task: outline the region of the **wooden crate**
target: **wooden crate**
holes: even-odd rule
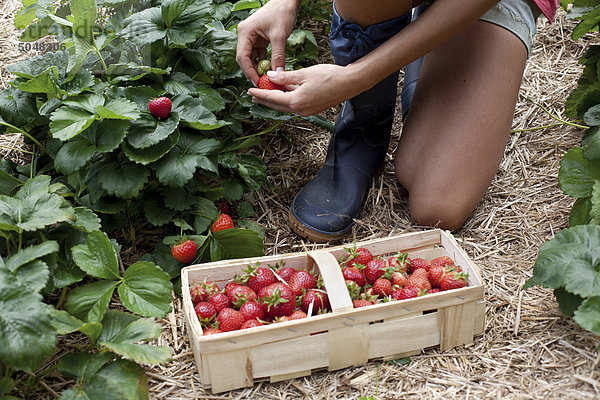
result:
[[[274,382],[309,375],[316,370],[327,369],[331,371],[362,364],[375,359],[387,360],[418,354],[423,349],[438,346],[441,352],[459,345],[473,342],[475,336],[483,333],[485,320],[484,287],[480,272],[449,232],[438,229],[361,242],[356,244],[368,249],[375,255],[392,255],[399,251],[408,252],[409,256],[430,259],[447,254],[469,274],[468,287],[406,300],[388,302],[354,310],[337,260],[347,255],[348,244],[315,251],[243,259],[229,260],[185,267],[182,271],[182,287],[185,318],[198,370],[204,385],[216,393],[250,386],[260,379]],[[283,260],[289,266],[298,269],[316,269],[323,279],[332,309],[330,313],[302,319],[202,337],[202,329],[195,314],[189,291],[190,284],[208,279],[222,287],[249,264],[272,265]]]

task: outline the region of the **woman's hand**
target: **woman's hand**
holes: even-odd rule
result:
[[[272,90],[265,90],[251,87],[248,92],[252,97],[253,102],[259,103],[277,110],[296,114],[302,116],[316,115],[368,89],[370,83],[354,77],[361,76],[352,71],[352,64],[346,67],[330,64],[321,64],[292,71],[270,71],[268,74],[272,82],[285,86],[286,91]]]
[[[273,70],[285,68],[285,47],[287,39],[293,30],[301,0],[270,0],[256,12],[243,21],[239,23],[237,28],[238,38],[236,60],[245,76],[252,81],[254,85],[258,85],[259,77],[257,71],[257,60],[267,57],[267,44],[271,43],[271,66]]]

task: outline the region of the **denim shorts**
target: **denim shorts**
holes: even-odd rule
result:
[[[496,24],[514,33],[525,45],[529,56],[533,47],[536,30],[536,22],[541,12],[535,4],[528,0],[501,0],[480,18],[480,20]]]
[[[536,32],[536,22],[541,12],[537,6],[529,0],[501,0],[483,15],[480,20],[493,23],[506,29],[513,33],[523,42],[526,47],[528,56],[530,55],[534,44],[534,40]],[[419,7],[421,7],[420,12],[434,2],[434,0],[424,0]]]

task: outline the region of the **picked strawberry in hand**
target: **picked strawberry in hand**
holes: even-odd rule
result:
[[[267,74],[265,74],[261,76],[261,77],[258,85],[259,89],[274,90],[279,90],[284,91],[285,89],[286,88],[282,85],[276,84],[272,82]]]

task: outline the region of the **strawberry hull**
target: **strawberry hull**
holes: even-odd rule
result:
[[[409,257],[433,258],[444,255],[449,256],[469,274],[468,287],[410,299],[378,304],[361,308],[353,308],[338,262],[347,252],[348,244],[304,253],[296,253],[239,260],[229,260],[187,267],[182,270],[182,287],[185,317],[199,373],[205,387],[209,387],[215,393],[251,386],[258,381],[274,382],[308,375],[319,370],[327,369],[331,371],[363,364],[373,360],[392,359],[417,354],[425,349],[435,347],[443,351],[456,346],[473,342],[475,336],[483,333],[485,321],[484,287],[479,271],[449,232],[435,229],[427,231],[356,243],[378,255],[392,255],[401,250],[409,253]],[[202,329],[194,311],[189,292],[190,285],[205,278],[214,281],[221,287],[249,264],[273,265],[281,260],[295,269],[314,269],[322,276],[331,306],[331,312],[307,318],[202,337]]]

